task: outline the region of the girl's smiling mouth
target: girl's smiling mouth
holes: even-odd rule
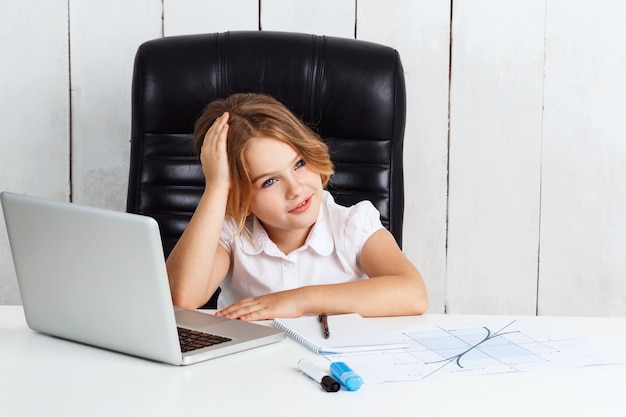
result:
[[[310,197],[288,212],[291,213],[296,214],[301,213],[305,211],[310,207],[312,198]]]

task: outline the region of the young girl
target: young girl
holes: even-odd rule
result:
[[[383,316],[422,314],[427,308],[427,294],[420,274],[400,250],[392,235],[381,224],[378,212],[368,200],[348,208],[339,206],[324,188],[333,170],[326,145],[282,104],[269,96],[250,94],[237,94],[209,104],[195,124],[194,143],[199,154],[206,183],[203,195],[189,224],[167,260],[167,266],[174,305],[198,309],[221,286],[217,315],[244,320],[256,320],[299,316],[306,313],[335,314],[357,312],[364,316]]]

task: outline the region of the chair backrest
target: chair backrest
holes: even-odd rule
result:
[[[161,38],[146,42],[139,47],[135,61],[132,90],[132,128],[130,173],[127,204],[127,211],[155,217],[160,226],[166,257],[184,230],[196,207],[204,187],[204,179],[199,161],[192,148],[192,135],[194,122],[208,102],[239,92],[265,93],[275,97],[316,130],[329,145],[336,172],[327,187],[339,204],[350,205],[365,199],[370,200],[380,212],[382,221],[401,245],[404,200],[402,155],[405,118],[405,88],[403,70],[398,53],[392,48],[364,41],[304,34],[260,31],[244,31]]]

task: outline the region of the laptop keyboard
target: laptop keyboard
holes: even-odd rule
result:
[[[233,339],[189,329],[178,327],[178,332],[181,349],[183,353],[229,341]]]

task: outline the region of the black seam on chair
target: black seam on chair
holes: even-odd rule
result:
[[[306,78],[305,97],[304,96],[305,103],[309,103],[309,108],[303,105],[302,112],[305,113],[300,115],[301,117],[311,113],[313,94],[317,65],[316,56],[316,40],[315,35],[310,35],[310,47],[311,49],[310,58],[307,62],[306,74]]]
[[[379,163],[353,162],[349,162],[343,161],[341,162],[336,162],[337,166],[344,167],[349,167],[353,166],[360,167],[371,167],[382,168],[389,171],[393,164],[389,163]]]
[[[389,191],[385,191],[363,190],[355,190],[351,188],[352,189],[337,188],[333,187],[333,190],[337,192],[337,194],[345,195],[349,195],[354,194],[359,195],[365,193],[369,195],[373,195],[383,197],[390,195]]]
[[[394,99],[394,104],[392,126],[392,138],[396,138],[396,125],[398,106],[398,70],[399,72],[398,63],[399,57],[398,52],[394,50],[394,85],[393,89]],[[396,223],[395,214],[393,210],[396,198],[395,193],[390,192],[388,202],[389,224],[394,226],[394,234],[399,232],[401,237],[401,230],[397,231],[398,226]],[[394,179],[395,171],[394,167],[395,157],[394,149],[395,143],[392,139],[390,153],[390,164],[389,187],[391,192],[395,184]],[[401,241],[397,243],[401,246]]]
[[[395,93],[397,86],[397,69],[395,65],[395,58],[394,60],[394,77],[393,84],[394,82],[393,90],[394,94],[393,101],[393,113],[391,129],[391,134],[392,138],[395,138],[395,132],[396,128],[395,124],[397,107],[397,98]],[[389,188],[392,189],[394,185],[393,175],[394,175],[393,163],[395,158],[394,155],[393,142],[392,140],[390,152],[390,163]],[[389,208],[388,206],[389,220],[390,225],[395,225],[394,223],[395,217],[392,209],[393,205],[393,197],[391,192],[388,200]],[[391,232],[395,234],[395,229]]]
[[[191,161],[195,162],[199,159],[195,156],[171,156],[160,154],[148,154],[144,159],[144,161]]]
[[[322,113],[320,107],[321,106],[319,100],[322,94],[321,91],[323,86],[321,80],[325,77],[327,58],[327,49],[328,45],[326,36],[323,36],[320,57],[320,68],[318,76],[319,77],[317,85],[317,93],[316,108],[319,112],[319,114],[315,116],[318,123],[322,121],[320,119]]]
[[[227,70],[227,60],[225,51],[228,47],[224,44],[228,41],[229,31],[224,33],[218,33],[216,39],[216,61],[215,65],[216,79],[216,90],[218,97],[222,98],[225,97],[226,85],[228,81]]]
[[[154,182],[142,181],[143,186],[149,186],[153,189],[157,188],[159,189],[182,190],[193,190],[202,191],[205,187],[202,185],[196,185],[192,184],[186,185],[174,185],[161,182]],[[145,187],[142,193],[150,194],[150,192],[146,192]]]
[[[145,212],[145,214],[150,216],[151,217],[166,215],[170,216],[173,215],[177,216],[190,217],[193,215],[194,211],[172,210],[150,210]]]
[[[325,36],[313,36],[313,59],[314,69],[311,88],[311,95],[309,101],[309,114],[312,122],[318,122],[318,116],[315,112],[319,107],[319,101],[321,84],[320,80],[324,72],[324,61],[326,38]]]
[[[131,168],[134,165],[135,172],[130,176],[131,181],[134,178],[132,187],[129,184],[129,189],[134,190],[132,193],[128,193],[127,198],[127,210],[132,207],[132,212],[139,212],[141,198],[140,187],[140,180],[143,167],[144,144],[143,135],[143,127],[144,123],[143,118],[143,98],[144,90],[142,68],[142,59],[144,47],[143,45],[139,47],[136,58],[136,67],[133,71],[142,75],[136,78],[137,83],[133,83],[137,91],[133,92],[133,100],[135,100],[135,110],[132,116],[134,120],[131,133],[131,141],[134,160],[131,164]]]

